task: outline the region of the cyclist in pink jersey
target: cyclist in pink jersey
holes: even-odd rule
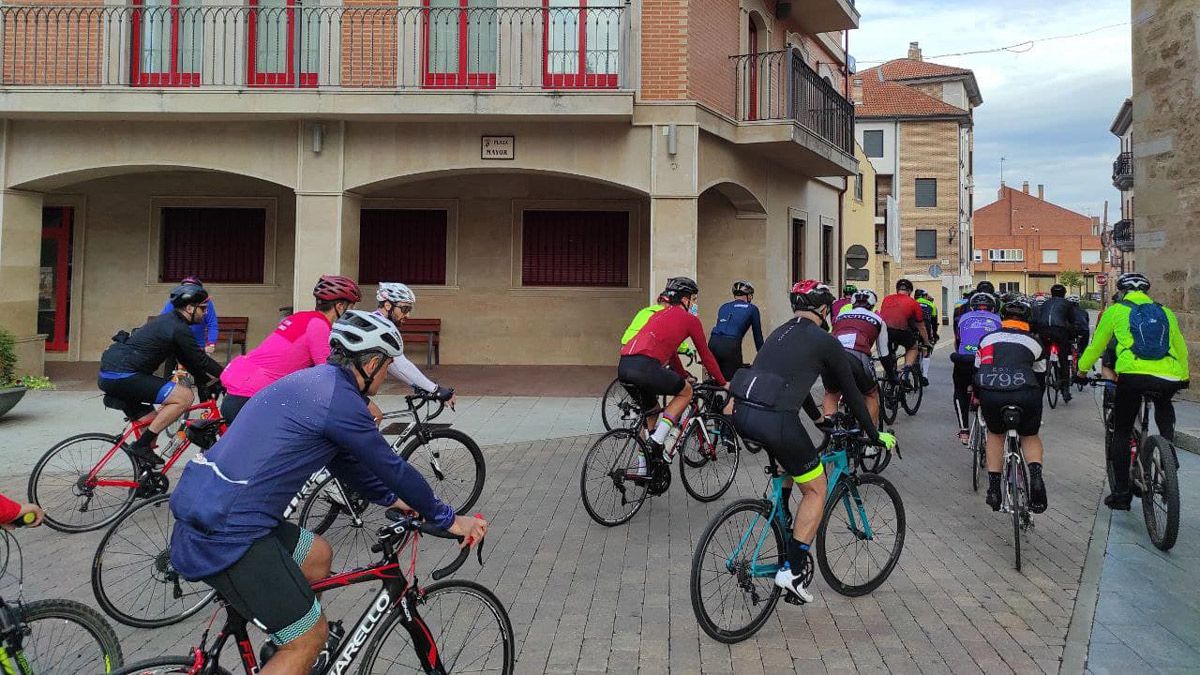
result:
[[[273,333],[252,351],[231,361],[222,374],[222,383],[227,393],[221,405],[221,416],[232,423],[240,410],[254,394],[284,376],[301,369],[325,363],[330,353],[329,337],[333,323],[362,299],[361,292],[355,281],[343,276],[322,275],[313,291],[316,304],[315,310],[294,313],[282,321]]]

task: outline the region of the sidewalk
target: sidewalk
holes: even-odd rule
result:
[[[1200,403],[1186,400],[1181,400],[1177,398],[1174,403],[1177,418],[1176,429],[1176,446],[1200,455]]]

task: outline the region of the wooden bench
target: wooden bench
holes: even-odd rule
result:
[[[441,319],[407,319],[399,329],[406,345],[413,344],[425,344],[427,348],[427,366],[440,362],[440,335]]]
[[[218,316],[218,343],[225,343],[227,347],[226,363],[232,360],[232,350],[234,345],[238,346],[242,355],[246,353],[246,343],[248,328],[248,317],[224,316]]]

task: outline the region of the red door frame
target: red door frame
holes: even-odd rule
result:
[[[543,87],[550,89],[577,88],[618,88],[618,73],[602,73],[588,74],[587,69],[587,0],[579,0],[579,11],[577,19],[578,31],[578,60],[576,73],[550,73],[549,67],[551,11],[555,10],[572,9],[567,7],[550,7],[550,0],[543,0]]]
[[[249,14],[247,24],[247,86],[252,87],[296,87],[295,69],[296,31],[296,9],[302,9],[302,5],[295,0],[288,0],[284,9],[287,23],[286,72],[259,72],[256,67],[257,53],[257,32],[259,0],[249,0]],[[313,72],[301,72],[299,86],[303,88],[312,88],[317,86],[318,74]],[[274,10],[279,8],[268,8]]]
[[[169,12],[171,22],[170,39],[170,65],[169,72],[161,73],[141,73],[140,49],[142,36],[141,31],[144,13],[143,0],[133,0],[134,8],[132,13],[131,40],[131,86],[163,87],[200,86],[200,72],[180,73],[178,63],[180,30],[180,0],[171,0]]]
[[[748,40],[750,57],[748,61],[749,67],[748,90],[747,94],[749,101],[749,120],[758,120],[758,30],[752,18],[749,22]]]
[[[69,271],[73,209],[69,207],[44,207],[48,210],[55,209],[61,213],[57,227],[42,227],[42,239],[53,239],[57,241],[57,257],[55,263],[55,317],[53,334],[49,336],[45,345],[46,351],[57,352],[64,352],[68,350],[67,332],[69,319],[69,298],[70,286]]]
[[[430,37],[430,16],[433,11],[444,12],[450,11],[454,8],[430,8],[430,0],[422,0],[423,9],[422,16],[422,37],[424,45],[422,52],[422,62],[423,84],[424,88],[448,88],[491,89],[496,87],[496,73],[468,73],[469,55],[469,0],[457,0],[459,4],[458,15],[458,45],[457,72],[433,72],[429,71]]]

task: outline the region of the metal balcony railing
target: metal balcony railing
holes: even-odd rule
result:
[[[741,121],[780,120],[791,119],[847,154],[853,154],[853,137],[854,115],[853,105],[839,93],[837,89],[804,62],[799,50],[791,48],[785,50],[732,56],[735,73],[737,119]]]
[[[302,6],[286,0],[262,0],[258,6],[201,4],[201,0],[146,0],[140,5],[8,5],[0,7],[0,87],[154,87],[388,89],[557,90],[626,88],[630,40],[628,0],[590,0],[585,7],[492,7]]]
[[[1133,160],[1131,152],[1121,152],[1113,163],[1112,176],[1112,180],[1115,187],[1122,190],[1127,189],[1133,185]]]
[[[1134,251],[1134,221],[1130,219],[1122,219],[1113,225],[1111,237],[1112,246],[1122,252]]]

